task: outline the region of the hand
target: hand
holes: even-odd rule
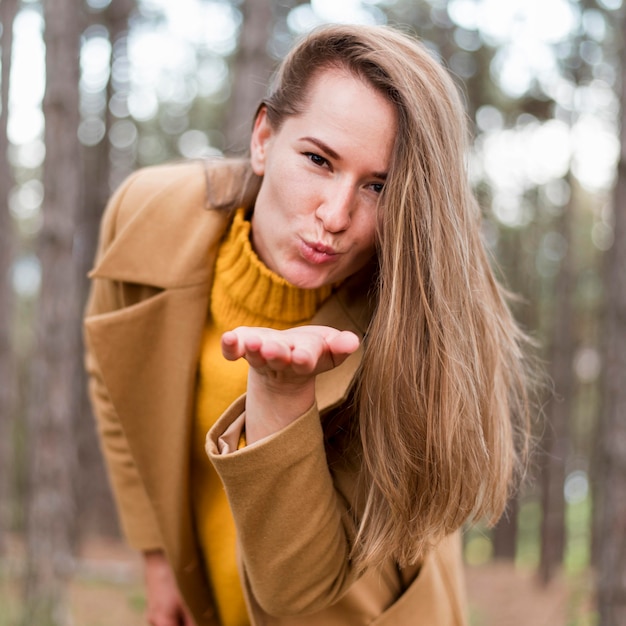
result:
[[[359,346],[359,339],[354,333],[325,326],[303,326],[280,331],[269,328],[255,327],[240,327],[222,334],[222,351],[225,358],[232,361],[243,357],[260,374],[281,383],[301,383],[338,365]]]
[[[173,572],[162,551],[144,552],[144,573],[147,601],[146,617],[149,626],[195,626],[195,622],[185,605],[178,589]]]
[[[252,443],[283,428],[305,412],[313,405],[315,398],[315,376],[339,365],[352,353],[358,349],[359,338],[353,333],[324,326],[304,326],[280,331],[267,328],[239,327],[222,335],[222,353],[229,360],[246,359],[250,365],[246,405],[246,441]]]

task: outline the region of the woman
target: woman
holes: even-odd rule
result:
[[[249,161],[213,161],[147,169],[134,174],[113,197],[104,217],[86,322],[87,359],[93,403],[127,540],[145,555],[149,624],[243,625],[465,624],[458,528],[477,516],[497,520],[527,451],[528,426],[521,336],[490,270],[480,238],[480,215],[465,173],[466,132],[463,109],[453,82],[419,43],[385,27],[327,26],[301,40],[283,62],[269,95],[255,116]]]

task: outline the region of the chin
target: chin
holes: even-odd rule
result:
[[[292,285],[301,289],[317,289],[333,282],[331,278],[326,276],[304,276],[300,275],[290,276],[288,275],[283,277]]]

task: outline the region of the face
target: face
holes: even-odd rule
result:
[[[251,141],[251,159],[254,172],[263,178],[252,219],[252,244],[259,257],[269,268],[292,284],[302,288],[315,288],[341,281],[365,266],[374,254],[378,202],[390,164],[397,127],[396,113],[391,103],[369,85],[346,70],[330,69],[322,72],[311,82],[304,112],[287,117],[278,129],[272,128],[263,109],[256,120]]]

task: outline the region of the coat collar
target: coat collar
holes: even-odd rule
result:
[[[118,206],[114,238],[90,274],[90,278],[103,278],[133,284],[144,284],[164,289],[177,288],[205,282],[210,278],[211,267],[206,251],[215,250],[232,217],[232,211],[211,209],[207,208],[206,182],[201,162],[163,168],[150,168],[134,175],[115,199]]]

